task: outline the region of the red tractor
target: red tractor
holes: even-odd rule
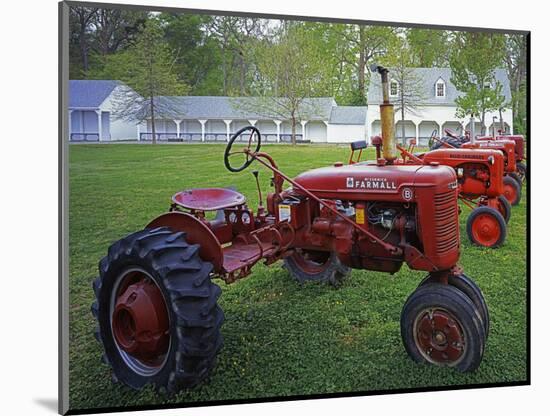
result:
[[[477,138],[477,141],[494,141],[509,140],[514,141],[515,145],[515,159],[516,163],[517,175],[520,179],[522,183],[525,181],[527,170],[525,163],[525,140],[523,135],[499,135],[495,136],[482,136]]]
[[[457,149],[451,148],[439,149],[420,154],[413,154],[415,143],[413,139],[407,149],[396,144],[397,149],[401,154],[401,159],[396,159],[395,163],[418,165],[434,165],[438,164],[452,167],[457,174],[459,193],[459,197],[472,211],[468,218],[466,229],[470,241],[479,246],[495,248],[501,245],[506,237],[506,225],[510,218],[512,209],[510,204],[503,194],[504,160],[502,153],[498,150],[484,149]],[[357,163],[360,159],[360,155],[354,160],[354,151],[366,147],[366,141],[352,143],[352,154],[350,158],[350,163]],[[380,158],[382,139],[378,136],[371,138],[372,143],[376,148],[377,159]]]
[[[516,165],[516,143],[512,140],[472,140],[459,137],[455,135],[449,129],[445,129],[446,136],[452,139],[439,139],[432,135],[433,142],[437,142],[431,149],[443,148],[480,149],[493,149],[502,152],[504,159],[504,169],[505,175],[503,179],[504,183],[504,195],[512,205],[518,205],[521,200],[521,194],[522,178],[518,173],[518,169]]]
[[[191,189],[174,194],[169,212],[154,219],[142,229],[112,244],[99,265],[99,276],[93,283],[96,299],[91,310],[98,322],[96,337],[104,348],[104,361],[111,366],[115,380],[138,389],[150,383],[158,390],[172,392],[197,385],[205,379],[215,365],[216,356],[222,345],[220,330],[224,317],[217,301],[222,291],[211,279],[219,278],[229,283],[248,276],[259,261],[269,264],[282,260],[291,275],[300,282],[312,280],[338,284],[352,268],[396,273],[405,262],[409,268],[428,274],[406,301],[401,314],[401,335],[407,353],[417,362],[453,367],[462,372],[475,370],[481,363],[489,328],[489,314],[482,292],[457,263],[460,255],[456,173],[451,167],[438,165],[419,166],[396,164],[393,107],[389,102],[387,69],[376,67],[383,80],[384,102],[381,106],[385,155],[376,165],[360,166],[339,164],[305,172],[293,179],[284,174],[270,155],[260,150],[261,136],[257,128],[248,125],[230,139],[224,154],[225,167],[232,172],[240,172],[255,161],[272,172],[273,191],[267,195],[265,209],[259,187],[259,205],[255,214],[247,205],[243,195],[231,189],[213,188]],[[246,146],[237,148],[239,140],[244,137]],[[235,166],[235,157],[242,157],[242,164]],[[210,213],[217,212],[215,219],[209,221]],[[283,191],[284,181],[291,185]]]

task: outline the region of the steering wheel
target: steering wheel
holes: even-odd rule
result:
[[[455,139],[459,139],[458,135],[454,133],[451,129],[447,128],[445,128],[444,131],[446,135],[450,137]]]
[[[434,140],[437,136],[439,131],[437,130],[439,129],[434,129],[431,134],[428,143],[428,147],[431,148],[434,143]]]
[[[240,172],[247,168],[255,159],[249,155],[259,152],[261,145],[261,135],[259,130],[253,126],[247,126],[237,131],[230,139],[224,153],[224,164],[227,169],[232,172]],[[231,151],[236,140],[242,135],[246,133],[250,131],[247,144],[243,149]],[[243,154],[245,161],[240,167],[232,167],[229,158],[231,156],[236,154]],[[257,142],[255,150],[252,152],[251,150],[255,137],[257,137]]]

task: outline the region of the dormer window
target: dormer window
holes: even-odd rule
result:
[[[436,97],[445,97],[446,91],[446,87],[445,82],[441,79],[439,79],[436,83]]]
[[[390,83],[390,95],[391,97],[395,97],[398,96],[398,85],[397,81],[393,80],[391,80]]]

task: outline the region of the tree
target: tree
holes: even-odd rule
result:
[[[148,16],[148,12],[126,10],[114,8],[96,8],[77,6],[70,6],[70,42],[71,56],[70,75],[72,79],[84,77],[88,77],[88,70],[96,70],[103,65],[105,56],[127,48],[132,42],[144,23]]]
[[[222,58],[221,49],[217,39],[209,30],[213,17],[206,15],[161,13],[159,17],[163,27],[166,40],[176,55],[174,67],[179,79],[191,87],[190,95],[222,95],[222,75],[221,66]]]
[[[113,116],[118,119],[143,121],[149,119],[151,123],[152,135],[152,143],[156,144],[156,115],[174,116],[175,105],[173,100],[169,98],[161,98],[160,96],[186,95],[190,88],[178,80],[173,69],[175,57],[163,37],[163,31],[159,21],[155,19],[149,19],[146,23],[142,32],[137,36],[135,44],[123,52],[108,56],[105,65],[100,72],[96,74],[98,78],[122,80],[128,87],[119,87],[119,93],[115,94]]]
[[[504,59],[510,84],[512,95],[512,101],[511,106],[513,113],[515,130],[521,133],[525,133],[526,105],[526,79],[527,75],[526,64],[527,66],[526,57],[527,52],[526,43],[526,39],[524,35],[514,34],[506,35],[506,53]]]
[[[70,29],[70,56],[74,57],[71,61],[70,67],[71,79],[75,79],[86,74],[89,68],[89,57],[91,46],[91,24],[97,15],[99,9],[86,7],[70,7],[69,11]]]
[[[495,79],[495,69],[502,65],[505,51],[505,40],[504,35],[479,32],[455,32],[450,62],[452,73],[451,81],[462,94],[456,99],[457,109],[457,117],[463,118],[469,115],[480,118],[483,135],[485,131],[485,116],[487,112],[501,110],[506,107],[505,98],[502,93],[502,84]]]
[[[366,88],[370,79],[370,75],[369,66],[377,59],[385,55],[392,46],[397,40],[397,31],[392,27],[376,26],[354,25],[348,25],[349,30],[342,34],[350,46],[352,52],[353,60],[347,62],[354,67],[356,74],[356,85],[353,92],[354,98],[351,104],[358,105],[366,105]]]
[[[223,83],[223,95],[233,95],[237,93],[241,95],[248,95],[249,73],[253,63],[250,51],[255,42],[264,38],[268,30],[266,19],[226,16],[214,16],[208,28],[209,32],[216,37],[221,48]]]
[[[405,41],[401,41],[398,47],[393,49],[383,62],[390,66],[390,80],[397,83],[397,95],[393,100],[395,103],[395,111],[401,114],[401,137],[405,141],[405,114],[409,113],[417,115],[420,107],[426,99],[424,82],[415,69],[411,67],[414,57],[407,45]]]
[[[290,25],[281,27],[281,32],[274,43],[265,40],[258,42],[254,49],[257,77],[253,85],[259,98],[254,101],[254,108],[246,109],[270,117],[276,117],[282,120],[290,119],[292,131],[291,140],[292,144],[296,144],[296,123],[317,111],[311,101],[306,101],[307,97],[315,97],[317,92],[324,89],[327,81],[325,71],[326,67],[316,45],[312,33]],[[242,105],[237,100],[236,106]]]
[[[411,28],[406,31],[406,39],[410,49],[411,66],[420,67],[445,67],[449,65],[449,53],[450,49],[449,40],[449,31],[438,29],[425,29]]]
[[[116,52],[127,47],[132,43],[147,19],[149,13],[142,11],[136,11],[113,8],[102,8],[97,11],[94,19],[90,22],[93,24],[93,34],[94,48],[96,53],[103,57]]]

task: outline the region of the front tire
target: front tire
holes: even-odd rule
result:
[[[290,273],[293,278],[301,284],[307,281],[313,281],[331,284],[332,286],[339,287],[351,270],[348,266],[343,265],[334,252],[308,251],[296,249],[294,253],[284,258],[284,266]]]
[[[518,184],[521,189],[522,185],[522,179],[519,173],[513,172],[509,173],[506,175],[508,176],[515,180]]]
[[[469,240],[476,245],[489,248],[495,248],[501,246],[505,240],[507,231],[505,220],[497,210],[486,206],[474,208],[467,220],[466,229]]]
[[[458,275],[450,275],[448,278],[448,284],[458,289],[468,296],[475,306],[483,323],[485,338],[487,341],[490,327],[490,320],[488,307],[483,294],[481,290],[473,280],[464,274]],[[435,277],[429,275],[419,284],[418,288],[427,284],[437,283],[440,281]]]
[[[526,179],[527,170],[526,165],[522,162],[517,162],[516,165],[516,169],[517,167],[518,174],[521,179],[522,184],[524,183],[527,178]]]
[[[504,195],[499,195],[497,198],[497,208],[499,212],[503,217],[506,223],[507,224],[508,224],[511,217],[512,208],[510,203],[506,198]]]
[[[401,316],[401,335],[406,351],[413,360],[419,363],[425,363],[456,368],[460,372],[472,371],[478,368],[482,360],[485,344],[484,327],[475,306],[468,296],[455,287],[438,283],[430,283],[420,287],[410,295],[403,308]]]
[[[521,200],[521,188],[517,181],[511,177],[507,176],[503,177],[504,187],[504,195],[511,205],[515,206],[519,204]]]
[[[111,245],[107,256],[102,259],[99,265],[100,276],[92,284],[97,299],[92,306],[92,313],[97,320],[96,337],[104,349],[103,360],[112,367],[113,379],[136,389],[140,389],[151,383],[157,390],[174,393],[183,388],[191,388],[203,381],[214,367],[216,356],[223,343],[220,331],[224,316],[217,302],[222,290],[210,280],[212,264],[201,260],[199,256],[199,246],[187,243],[183,232],[175,233],[165,227],[153,229],[147,229],[134,233]]]

